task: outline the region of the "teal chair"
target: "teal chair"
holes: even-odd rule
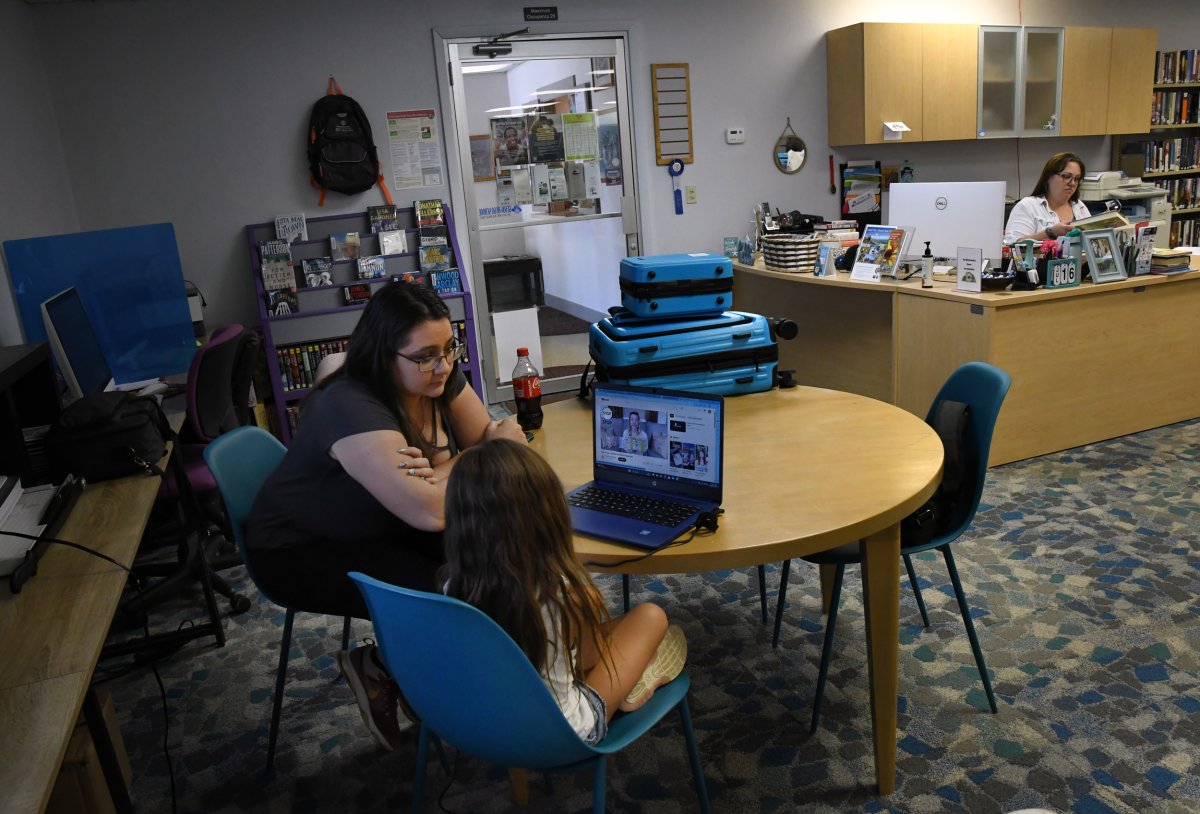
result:
[[[690,679],[686,671],[673,681],[657,689],[651,699],[636,712],[617,715],[610,724],[607,736],[597,745],[586,744],[572,729],[532,664],[507,633],[482,611],[457,599],[390,585],[357,572],[350,572],[363,594],[374,624],[383,661],[421,721],[413,793],[413,812],[421,812],[428,743],[432,738],[445,740],[464,752],[502,766],[549,772],[592,770],[594,783],[593,812],[604,812],[606,760],[649,730],[674,708],[679,711],[701,811],[709,812],[707,792],[687,702]]]
[[[940,402],[946,400],[964,403],[969,409],[965,448],[962,452],[964,488],[967,499],[962,501],[955,514],[942,522],[931,540],[919,543],[906,542],[903,532],[901,538],[901,553],[924,626],[929,627],[928,617],[911,559],[912,555],[929,550],[938,550],[943,556],[991,711],[997,713],[997,705],[985,662],[950,546],[970,527],[977,511],[985,483],[992,436],[1000,408],[1012,382],[1009,374],[997,367],[983,362],[969,362],[954,371],[937,394],[925,419],[931,423]],[[858,542],[802,558],[812,564],[836,566],[815,695],[811,731],[816,732],[830,662],[841,589],[846,566],[861,564],[862,558]],[[790,561],[785,561],[782,568],[773,644],[778,645],[781,618],[784,607]]]
[[[268,744],[267,772],[273,768],[294,617],[296,611],[305,609],[285,606],[264,590],[256,574],[253,555],[246,548],[244,536],[245,521],[262,485],[283,458],[286,448],[270,433],[255,426],[242,426],[219,436],[204,448],[203,456],[215,480],[227,513],[228,520],[247,571],[263,595],[270,601],[285,608],[286,612],[274,692]],[[343,621],[342,650],[348,647],[351,619],[347,616]]]

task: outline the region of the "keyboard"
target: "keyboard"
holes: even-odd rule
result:
[[[679,501],[661,498],[652,498],[590,485],[567,497],[569,504],[576,507],[617,515],[668,527],[678,526],[700,510],[699,506]]]

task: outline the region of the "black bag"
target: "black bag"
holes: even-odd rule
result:
[[[938,489],[929,500],[901,522],[901,544],[905,547],[927,543],[937,534],[945,533],[961,522],[963,513],[972,498],[975,485],[973,475],[978,465],[977,454],[968,441],[970,414],[969,406],[962,402],[942,400],[938,404],[930,423],[941,439],[944,449],[943,477]]]
[[[166,452],[166,441],[172,434],[156,399],[134,397],[125,392],[111,391],[85,396],[64,409],[47,434],[46,446],[55,480],[71,473],[90,482],[100,481],[142,472],[162,475],[157,463]]]
[[[370,189],[381,177],[377,151],[369,122],[361,106],[352,98],[341,93],[341,89],[331,76],[328,93],[315,103],[311,112],[307,150],[312,181],[322,188],[346,194],[355,194]]]

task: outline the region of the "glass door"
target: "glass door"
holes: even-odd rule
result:
[[[469,250],[471,288],[479,332],[487,403],[511,400],[511,375],[518,347],[527,347],[542,374],[544,394],[575,389],[588,359],[588,327],[620,301],[618,270],[621,258],[638,253],[640,245],[623,35],[534,36],[492,43],[485,38],[444,41],[449,85],[444,94],[453,209]]]

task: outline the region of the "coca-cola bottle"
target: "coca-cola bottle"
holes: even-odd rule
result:
[[[512,375],[513,392],[517,410],[517,421],[525,431],[541,428],[543,419],[543,413],[541,407],[541,389],[540,374],[529,358],[529,349],[522,347],[517,349],[518,359]]]

